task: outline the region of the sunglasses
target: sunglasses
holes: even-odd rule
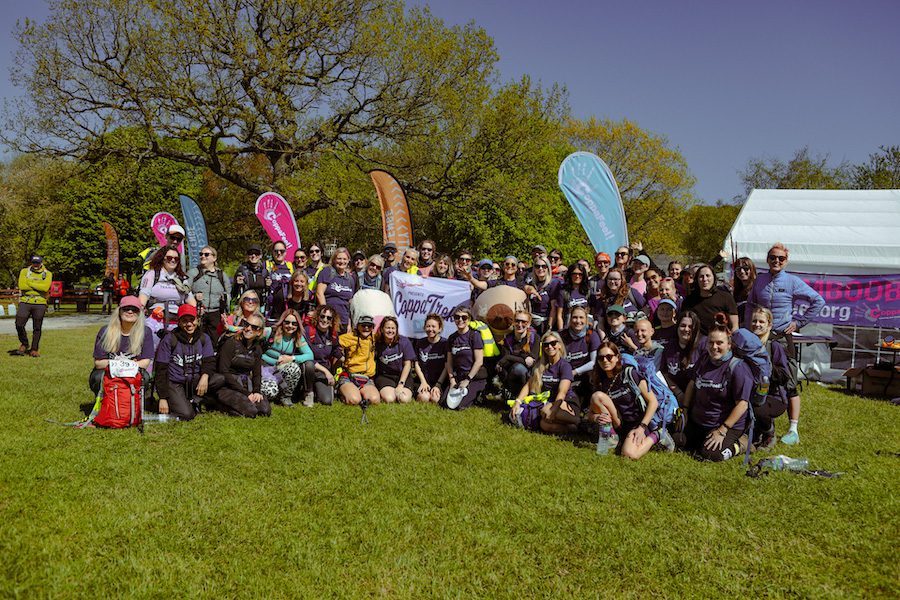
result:
[[[178,319],[179,323],[194,323],[196,319],[194,316],[190,315],[187,315],[183,316]]]
[[[585,275],[581,272],[575,271],[573,271],[571,275],[573,278],[577,276],[578,277],[582,277]]]
[[[261,252],[257,251],[250,251],[246,254],[249,256],[261,256]]]
[[[366,323],[362,323],[364,324],[359,324],[358,327],[363,330],[370,330],[374,328],[374,325]]]
[[[458,322],[464,322],[469,320],[469,317],[466,315],[454,315],[453,317],[453,321]]]
[[[249,297],[242,299],[243,304],[244,303],[253,304],[258,304],[259,300],[255,298]]]
[[[304,255],[296,255],[295,257],[295,261],[302,261],[307,259],[308,258]]]
[[[180,242],[184,240],[183,236],[179,235],[175,234],[177,235],[173,235],[167,236],[169,239]]]
[[[627,256],[630,254],[627,252],[617,252],[616,251],[615,256]]]
[[[541,343],[542,347],[556,347],[558,343],[556,340],[551,340],[549,341]]]
[[[530,320],[526,319],[515,319],[515,323],[518,324],[528,324]]]
[[[509,267],[517,267],[519,266],[515,263],[506,262],[505,264],[504,262],[504,266]]]
[[[128,307],[124,307],[119,309],[121,313],[126,313],[137,314],[141,311],[137,307],[129,306]]]
[[[164,262],[176,262],[178,261],[178,257],[176,255],[175,257],[171,256],[166,256],[164,260],[166,261]]]
[[[333,321],[333,315],[329,315],[323,314],[324,315],[320,315],[318,319],[321,321]]]
[[[274,249],[273,252],[273,254],[285,254],[287,250],[283,249]]]
[[[460,257],[458,260],[461,262],[467,263],[471,263],[473,259],[472,258]]]
[[[612,361],[613,359],[616,355],[611,353],[607,354],[602,354],[598,355],[598,359],[604,361]]]
[[[420,249],[422,250],[420,251],[424,252],[433,252],[433,248],[424,247]]]
[[[787,258],[787,256],[779,255],[768,255],[766,259],[770,262],[786,262]]]
[[[750,271],[750,267],[746,266],[740,266],[736,268],[736,271],[743,272],[748,272]]]
[[[382,270],[383,267],[379,265],[373,263],[369,263],[369,268],[372,268],[378,271]]]
[[[552,262],[557,262],[561,260],[561,257],[557,256],[551,256],[549,257]]]
[[[298,325],[297,321],[292,319],[293,320],[287,320],[283,322],[283,325],[287,326],[289,325],[295,327]]]
[[[263,326],[251,324],[248,323],[245,327],[250,329],[253,331],[258,332],[263,330]]]
[[[544,264],[536,264],[534,268],[537,269],[547,269],[548,267],[548,265]]]
[[[207,257],[212,256],[214,255],[210,252],[201,252],[200,251],[199,256],[203,257]]]

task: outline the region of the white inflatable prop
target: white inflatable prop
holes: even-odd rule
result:
[[[370,289],[365,289],[357,292],[350,301],[351,327],[355,327],[359,317],[365,315],[373,317],[377,329],[380,325],[384,317],[389,316],[397,317],[390,296],[382,291]]]

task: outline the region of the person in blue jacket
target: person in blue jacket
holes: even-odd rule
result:
[[[314,355],[303,334],[302,325],[302,318],[296,310],[288,309],[283,312],[275,326],[271,329],[264,346],[262,357],[262,376],[261,393],[270,403],[278,401],[284,406],[291,408],[294,404],[293,398],[300,382],[305,393],[303,406],[313,406],[313,385],[315,376]]]
[[[824,298],[799,278],[785,271],[789,255],[788,249],[778,241],[769,250],[767,254],[768,272],[760,272],[748,296],[745,308],[744,323],[750,323],[753,311],[759,307],[769,308],[773,316],[773,329],[772,340],[783,340],[788,354],[790,378],[786,386],[788,396],[790,425],[789,430],[781,439],[784,444],[793,445],[799,442],[798,424],[800,413],[800,399],[798,391],[798,364],[792,336],[811,320],[825,305]],[[803,302],[808,306],[804,309],[798,309],[795,314],[794,307]]]

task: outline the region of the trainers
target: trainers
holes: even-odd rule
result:
[[[601,432],[598,438],[597,447],[597,454],[602,455],[607,455],[615,451],[618,445],[619,441],[618,435],[613,431],[608,433],[604,432]]]
[[[763,436],[756,448],[757,451],[771,451],[775,446],[777,441],[774,433],[768,433],[763,435]]]
[[[305,407],[312,407],[314,404],[314,392],[307,392],[304,397],[302,404]]]
[[[666,429],[662,428],[659,435],[659,440],[657,444],[660,450],[667,452],[674,452],[675,448],[675,443],[672,437]]]
[[[799,436],[798,432],[794,431],[788,431],[785,435],[781,437],[780,441],[787,445],[795,445],[799,443]]]
[[[294,404],[289,396],[283,396],[281,402],[284,407],[293,408]]]

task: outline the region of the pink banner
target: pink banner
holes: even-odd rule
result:
[[[151,218],[151,227],[156,238],[161,246],[165,246],[167,242],[166,237],[166,233],[170,226],[179,224],[176,218],[168,212],[158,212]],[[183,256],[184,252],[183,241],[179,246],[178,250]]]
[[[292,262],[296,251],[300,246],[300,240],[297,225],[292,211],[286,200],[278,194],[273,192],[266,192],[259,196],[256,203],[255,212],[261,224],[272,242],[281,241],[286,244],[286,261]]]

